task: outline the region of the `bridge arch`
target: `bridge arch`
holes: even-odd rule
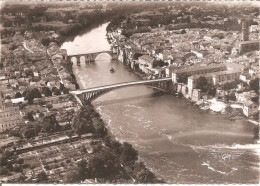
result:
[[[79,65],[80,61],[80,59],[83,55],[85,58],[85,62],[93,62],[95,61],[97,56],[100,54],[106,53],[107,54],[111,56],[111,59],[117,59],[118,55],[117,57],[117,53],[114,53],[113,50],[109,50],[107,51],[103,51],[92,53],[81,54],[73,55],[69,55],[67,56],[69,61],[72,62],[73,62],[72,59],[75,58],[76,58],[76,61]]]
[[[96,60],[98,57],[98,56],[102,55],[106,55],[110,56],[111,59],[113,59],[113,54],[107,52],[104,52],[100,53],[94,56],[95,58],[94,57],[95,62]]]
[[[168,88],[168,84],[167,83],[169,82],[165,81],[164,82],[160,82],[153,84],[135,84],[126,86],[122,86],[110,88],[98,91],[96,91],[88,93],[83,93],[83,99],[91,102],[92,101],[109,92],[115,90],[127,87],[134,86],[140,86],[140,85],[144,86],[158,90],[162,92],[167,92]]]

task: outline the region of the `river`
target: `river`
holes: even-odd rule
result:
[[[92,103],[99,112],[114,136],[120,141],[125,141],[131,143],[138,151],[140,159],[146,163],[147,167],[153,171],[158,177],[162,178],[168,183],[259,183],[259,158],[256,151],[257,145],[253,144],[253,125],[244,120],[231,121],[220,115],[201,110],[187,101],[170,95],[158,96],[155,90],[142,86],[137,86],[119,89],[109,92],[101,96]],[[94,63],[86,63],[82,60],[80,66],[77,66],[75,60],[73,67],[74,72],[79,84],[80,88],[87,88],[128,81],[138,80],[137,76],[133,73],[128,71],[120,61],[112,60],[108,54],[100,54]],[[78,54],[90,52],[94,52],[111,49],[106,39],[106,23],[83,34],[76,36],[73,40],[63,43],[62,48],[67,49],[68,54]],[[116,70],[115,74],[109,71],[112,66]]]

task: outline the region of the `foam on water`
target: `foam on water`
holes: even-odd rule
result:
[[[209,163],[204,162],[200,165],[205,166],[207,166],[208,169],[213,171],[224,175],[228,175],[232,173],[237,170],[239,169],[236,168],[230,168],[233,169],[229,172],[225,172],[217,170],[211,166],[210,165]]]

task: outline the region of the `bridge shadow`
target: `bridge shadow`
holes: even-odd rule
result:
[[[142,100],[144,99],[158,97],[163,96],[166,94],[163,92],[159,91],[148,95],[136,96],[127,98],[123,98],[110,100],[100,100],[102,101],[95,100],[91,103],[95,104],[93,105],[102,106],[114,104],[127,102],[131,101]]]

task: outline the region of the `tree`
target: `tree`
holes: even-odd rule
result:
[[[136,179],[138,183],[147,183],[145,184],[150,183],[155,183],[155,176],[152,172],[147,169],[144,169],[139,172],[138,173],[136,176]]]
[[[24,159],[20,158],[19,158],[17,162],[19,163],[17,164],[23,164],[24,163]]]
[[[181,32],[181,34],[183,34],[188,33],[183,29]]]
[[[52,115],[46,116],[44,117],[42,122],[41,125],[41,129],[43,132],[52,133],[58,131],[60,128],[60,126],[54,114],[50,114]]]
[[[133,58],[134,60],[138,60],[139,57],[143,55],[144,54],[138,53],[134,53]]]
[[[79,179],[82,180],[83,180],[90,176],[90,172],[88,168],[87,167],[87,162],[85,160],[81,160],[78,164],[78,169]]]
[[[259,78],[257,78],[255,79],[250,81],[249,86],[250,84],[250,89],[253,90],[255,90],[258,94],[259,90]]]
[[[52,96],[52,92],[48,87],[44,87],[42,90],[42,94],[43,94],[47,97]]]
[[[183,73],[179,75],[178,76],[178,82],[181,83],[187,83],[188,79],[188,75],[184,73]]]
[[[80,179],[79,172],[74,170],[72,171],[67,172],[66,177],[66,182],[69,183],[76,183],[80,181]]]
[[[33,137],[36,136],[36,132],[34,128],[28,128],[26,129],[25,129],[24,133],[24,137],[28,139]]]
[[[51,41],[50,38],[46,37],[47,38],[42,38],[41,41],[42,45],[46,46],[50,46],[49,45]]]
[[[41,98],[42,96],[40,92],[37,88],[35,88],[31,90],[25,90],[23,94],[24,94],[24,100],[28,100],[29,104],[32,104],[34,99],[37,98]]]
[[[138,158],[138,152],[133,148],[131,144],[124,142],[122,146],[122,153],[120,157],[120,159],[123,163],[127,163],[131,161],[136,161]]]
[[[34,121],[33,112],[29,112],[27,113],[25,118],[29,120],[30,121]]]
[[[61,94],[60,90],[56,87],[53,87],[52,90],[53,94],[56,95],[61,95]]]
[[[65,88],[64,84],[60,82],[60,89],[59,87],[60,92],[63,92],[64,88]]]
[[[95,154],[96,155],[89,159],[89,168],[91,175],[91,177],[98,178],[106,178],[110,177],[110,178],[115,175],[118,174],[119,170],[118,166],[119,168],[118,160],[115,155],[111,153],[110,149],[106,149],[102,148],[100,151]]]
[[[73,117],[72,122],[72,128],[75,133],[79,135],[86,133],[94,133],[95,130],[92,124],[91,119],[88,113],[91,113],[87,111],[85,107],[84,109],[83,106],[78,113]]]
[[[15,97],[15,98],[19,98],[23,97],[21,93],[20,92],[16,92]]]
[[[48,177],[45,171],[42,171],[42,173],[41,171],[37,177],[37,183],[47,183],[48,181]]]
[[[69,89],[66,87],[64,87],[63,90],[63,94],[69,94]]]
[[[7,94],[6,99],[11,99],[10,95],[8,95]]]
[[[138,184],[139,183],[158,183],[158,181],[153,173],[146,168],[143,162],[136,162],[133,167],[133,174]]]
[[[197,88],[202,90],[202,92],[205,92],[206,91],[208,87],[208,83],[207,79],[203,76],[200,76],[198,80],[197,87]]]
[[[1,167],[0,171],[0,175],[8,175],[9,173],[8,169],[4,166],[5,167]]]
[[[235,92],[231,92],[229,95],[229,99],[232,101],[236,101],[236,99]]]
[[[216,88],[213,88],[209,87],[208,89],[208,93],[207,94],[213,97],[215,97],[216,93]]]

